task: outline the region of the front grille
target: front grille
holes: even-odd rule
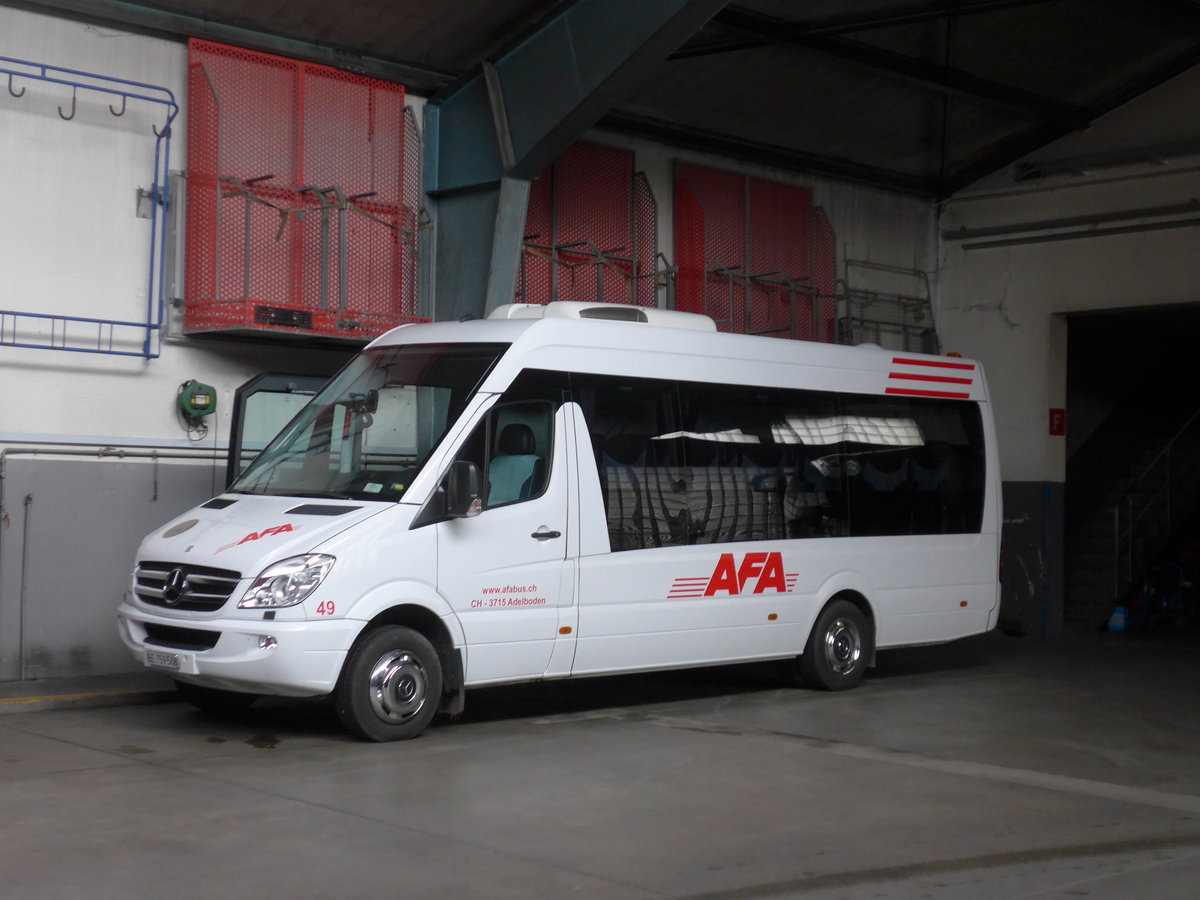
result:
[[[160,625],[153,623],[145,623],[146,636],[145,643],[152,645],[182,650],[201,651],[212,649],[220,637],[219,632]]]
[[[135,590],[139,598],[146,604],[185,611],[214,611],[220,609],[230,597],[242,575],[236,571],[167,562],[144,561],[139,564],[135,573]]]

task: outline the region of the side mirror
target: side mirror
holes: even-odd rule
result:
[[[479,466],[473,462],[460,460],[453,463],[444,480],[443,487],[445,492],[446,516],[452,518],[463,518],[475,516],[482,512],[483,504],[482,478]]]

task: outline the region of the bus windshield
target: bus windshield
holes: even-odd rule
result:
[[[414,344],[367,349],[323,388],[268,445],[229,489],[239,493],[398,501],[504,350],[507,344]]]

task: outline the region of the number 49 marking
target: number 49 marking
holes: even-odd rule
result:
[[[318,615],[331,616],[335,614],[335,603],[332,601],[323,601],[318,606],[316,611]]]

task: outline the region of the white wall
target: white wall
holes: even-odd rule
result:
[[[938,296],[938,328],[943,342],[984,361],[995,405],[1004,478],[1009,481],[1064,481],[1066,459],[1065,440],[1048,434],[1048,411],[1066,404],[1066,321],[1058,314],[1200,301],[1200,255],[1196,251],[1200,229],[1191,227],[990,249],[965,250],[962,241],[943,241]],[[1193,157],[1049,177],[1040,183],[1017,185],[1008,171],[999,173],[945,203],[940,220],[944,232],[1179,204],[1200,196],[1200,158]],[[1158,142],[1200,138],[1200,108],[1193,100],[1200,92],[1200,73],[1193,70],[1098,121],[1092,128],[1038,151],[1034,159],[1072,158],[1101,150],[1132,148]],[[1110,225],[1148,224],[1150,220],[1129,220]],[[1015,230],[1012,236],[1047,233]]]
[[[138,543],[145,532],[219,491],[224,483],[224,454],[234,389],[261,371],[324,373],[337,367],[347,353],[309,350],[292,345],[167,338],[157,359],[13,347],[14,342],[48,343],[48,326],[19,324],[6,317],[0,340],[0,680],[101,674],[135,666],[116,638],[113,615],[128,581]],[[165,107],[130,99],[123,117],[110,114],[111,97],[80,89],[74,118],[65,122],[58,111],[70,112],[71,88],[17,76],[10,94],[6,76],[0,81],[0,310],[145,323],[149,290],[150,220],[137,216],[137,192],[154,182],[155,127],[165,124]],[[170,168],[182,171],[186,158],[186,45],[0,6],[0,56],[165,87],[184,109],[173,126]],[[177,412],[176,392],[190,378],[216,386],[219,405],[204,439],[193,443]],[[140,445],[167,448],[163,459],[121,458],[120,449]],[[140,347],[145,331],[115,328],[112,337],[117,348]],[[66,457],[62,442],[117,448],[113,453]],[[87,341],[88,326],[72,325],[72,347]]]
[[[125,116],[115,118],[107,108],[114,98],[79,90],[74,120],[64,121],[57,110],[70,111],[71,88],[17,77],[13,89],[25,95],[13,98],[0,78],[0,192],[5,212],[0,218],[1,310],[140,322],[147,320],[150,220],[137,217],[137,188],[150,188],[154,174],[155,139],[151,128],[164,126],[164,107],[130,99]],[[233,389],[263,370],[302,371],[334,367],[343,354],[297,350],[286,345],[243,345],[179,339],[163,343],[160,359],[148,359],[0,346],[0,443],[41,438],[101,439],[105,443],[190,443],[174,409],[179,384],[193,378],[218,387],[219,403],[205,445],[221,446],[226,441]],[[0,56],[161,86],[173,92],[183,111],[173,125],[170,168],[182,171],[186,158],[186,45],[0,6]],[[46,338],[45,326],[22,326],[15,339]],[[141,331],[116,330],[116,343],[140,345]],[[90,334],[88,326],[71,326],[74,334]],[[13,340],[11,326],[2,338]]]

